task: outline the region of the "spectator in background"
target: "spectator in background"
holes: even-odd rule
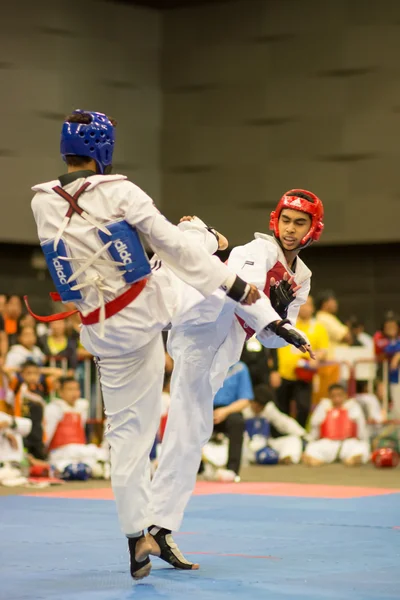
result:
[[[17,334],[18,326],[18,321],[22,314],[22,303],[20,297],[17,295],[12,295],[7,298],[7,300],[3,315],[5,323],[5,330],[8,336],[14,336]],[[13,344],[13,339],[9,342]]]
[[[290,415],[290,402],[294,400],[297,412],[296,419],[301,426],[305,428],[310,411],[312,400],[312,382],[320,362],[326,360],[328,354],[329,342],[327,331],[324,326],[313,318],[314,310],[313,298],[309,296],[306,302],[300,308],[296,327],[307,336],[316,356],[316,360],[304,358],[304,354],[292,346],[287,346],[278,349],[278,357],[279,373],[281,377],[281,385],[277,391],[277,406],[284,414]]]
[[[46,442],[49,452],[49,462],[62,475],[68,467],[72,467],[71,472],[78,470],[86,465],[89,467],[91,475],[98,478],[109,478],[110,468],[106,464],[109,458],[108,451],[93,444],[86,444],[85,427],[88,415],[89,405],[88,400],[81,398],[79,382],[71,377],[61,377],[57,393],[59,397],[52,400],[45,408],[45,422]]]
[[[0,411],[5,412],[11,414],[13,409],[14,401],[14,394],[10,386],[10,382],[9,377],[4,370],[4,358],[0,355]]]
[[[375,351],[378,358],[381,362],[387,360],[389,364],[389,377],[390,393],[392,401],[392,407],[391,416],[396,419],[400,419],[400,379],[399,375],[400,365],[400,338],[399,323],[394,313],[388,313],[380,330],[374,336]],[[382,367],[379,372],[380,379],[384,376]]]
[[[45,403],[44,398],[48,395],[53,383],[50,377],[45,378],[41,373],[39,367],[34,361],[27,361],[21,368],[20,373],[11,380],[10,385],[15,395],[14,400],[13,415],[16,417],[25,417],[30,419],[32,423],[31,431],[24,441],[25,447],[30,455],[39,460],[45,460],[46,456],[46,452],[43,440],[44,436],[43,424],[44,410]]]
[[[364,347],[372,349],[374,348],[374,342],[372,336],[365,332],[364,324],[356,316],[352,316],[347,322],[346,324],[349,330],[349,346],[355,346]]]
[[[353,466],[368,462],[370,454],[370,448],[367,428],[363,411],[359,404],[353,399],[348,399],[347,392],[341,384],[332,384],[329,389],[329,398],[322,399],[312,414],[310,422],[311,426],[310,441],[305,450],[302,461],[309,466],[318,466],[331,463],[339,460],[348,466]]]
[[[377,426],[381,425],[387,416],[383,414],[383,410],[378,398],[375,394],[368,391],[368,381],[356,381],[356,394],[355,399],[363,409],[367,424],[368,435],[370,440],[377,434]]]
[[[0,294],[0,314],[3,315],[6,307],[7,299],[7,295],[5,294]]]
[[[4,319],[1,313],[0,314],[0,357],[5,357],[7,354],[9,345],[8,341],[8,337],[6,332],[5,330],[5,326]]]
[[[338,308],[338,303],[334,292],[330,290],[326,290],[318,295],[316,305],[317,303],[317,309],[316,320],[324,326],[328,334],[329,342],[329,350],[330,358],[334,358],[334,353],[335,347],[341,344],[349,344],[351,338],[349,328],[341,322],[337,316]]]
[[[225,481],[240,481],[239,476],[243,443],[243,437],[245,428],[244,419],[242,412],[253,398],[253,390],[249,371],[246,365],[242,362],[238,362],[229,369],[228,373],[223,385],[216,394],[214,400],[214,427],[213,434],[223,433],[228,439],[229,443],[226,469],[219,469],[215,474],[215,479],[221,479]],[[204,454],[207,461],[207,447],[204,447]]]
[[[276,349],[272,349],[266,348],[257,340],[256,336],[253,336],[245,342],[240,360],[246,364],[248,368],[253,386],[264,384],[269,384],[273,388],[278,388],[281,382],[277,362],[277,353]]]
[[[375,350],[375,354],[378,359],[384,360],[386,356],[385,349],[390,344],[396,343],[400,338],[399,317],[392,311],[388,311],[385,316],[380,329],[374,334],[373,339]]]
[[[27,418],[13,417],[6,413],[0,411],[0,484],[10,486],[23,485],[28,481],[22,474],[21,469],[24,457],[24,451],[23,438],[29,435],[32,425],[31,421]]]
[[[268,464],[269,453],[264,451],[269,448],[277,453],[279,462],[286,464],[296,464],[300,462],[303,446],[303,439],[307,432],[292,418],[281,412],[275,405],[273,392],[267,384],[262,384],[254,387],[254,398],[243,411],[247,431],[249,439],[245,453],[250,462],[262,464]],[[279,433],[275,438],[272,434],[271,425]]]
[[[35,331],[32,327],[24,327],[18,334],[18,343],[12,346],[9,351],[6,358],[5,367],[9,370],[18,370],[26,361],[30,360],[40,366],[44,365],[45,359],[46,357],[37,345],[37,339]]]
[[[66,323],[62,320],[49,322],[49,333],[39,339],[38,344],[48,360],[52,357],[63,358],[67,359],[67,369],[71,370],[75,370],[77,366],[77,343],[76,339],[67,336],[66,331]],[[61,367],[62,363],[59,359],[55,366]]]

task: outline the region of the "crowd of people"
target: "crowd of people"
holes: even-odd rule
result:
[[[0,295],[0,432],[0,482],[4,485],[19,485],[28,483],[41,476],[53,479],[86,479],[90,477],[109,478],[109,452],[106,444],[88,443],[87,426],[92,398],[84,398],[84,377],[83,360],[92,358],[79,342],[79,321],[73,317],[47,324],[37,323],[30,314],[24,313],[21,298],[16,295]]]
[[[240,467],[247,464],[304,464],[315,466],[339,460],[349,466],[368,462],[375,447],[387,444],[400,451],[396,424],[393,419],[398,419],[399,399],[400,331],[398,317],[392,312],[385,314],[380,329],[372,336],[365,332],[361,321],[353,316],[344,323],[337,317],[338,303],[333,291],[325,291],[314,300],[310,295],[300,310],[296,326],[311,342],[316,358],[308,359],[292,346],[266,350],[254,336],[246,342],[240,361],[231,368],[223,386],[214,398],[214,431],[210,442],[205,446],[199,473],[203,478],[221,481],[240,481]],[[89,444],[87,422],[93,412],[95,368],[91,360],[91,385],[85,387],[83,361],[92,358],[79,342],[79,315],[46,324],[36,322],[30,314],[25,313],[19,295],[0,296],[0,482],[8,486],[29,482],[29,475],[52,475],[66,479],[110,478],[108,445],[100,438]],[[315,384],[322,366],[335,364],[336,349],[345,347],[367,347],[376,359],[377,367],[373,388],[364,381],[357,381],[356,393],[349,398],[348,383],[339,378],[331,382],[324,397],[315,406]],[[174,363],[166,352],[166,371],[163,396],[163,416],[151,455],[153,469],[156,465],[169,408],[169,385]],[[390,392],[389,413],[383,409],[382,396],[385,382]],[[84,398],[84,389],[91,389],[91,397]],[[382,368],[387,363],[386,382]]]
[[[333,291],[324,291],[314,299],[310,296],[300,310],[296,328],[306,334],[316,355],[316,359],[308,359],[291,345],[276,350],[264,348],[254,336],[248,340],[243,351],[240,362],[231,368],[224,385],[214,399],[214,431],[212,439],[204,448],[201,472],[206,479],[225,481],[240,481],[240,469],[243,464],[304,464],[314,466],[340,461],[348,466],[364,464],[372,460],[382,460],[376,450],[388,448],[400,452],[399,404],[398,397],[399,390],[400,340],[399,320],[395,313],[389,312],[384,316],[379,330],[373,335],[366,334],[362,322],[353,316],[344,323],[337,318],[338,302]],[[366,348],[375,364],[373,381],[356,380],[353,387],[343,378],[338,358],[344,348],[359,348]],[[323,394],[317,394],[320,374],[325,369],[332,375]],[[390,397],[386,410],[383,396],[386,389]]]

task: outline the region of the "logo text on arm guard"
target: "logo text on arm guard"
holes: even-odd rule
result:
[[[58,258],[54,258],[53,260],[53,264],[56,272],[56,274],[59,280],[60,284],[64,285],[67,284],[67,278],[64,271],[64,268],[61,262]]]
[[[132,261],[132,255],[128,252],[126,244],[120,240],[116,240],[114,243],[114,247],[115,247],[121,260],[124,264],[130,264]]]

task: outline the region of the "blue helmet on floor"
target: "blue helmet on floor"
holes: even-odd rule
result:
[[[92,476],[92,472],[90,468],[87,464],[81,463],[74,463],[76,464],[71,464],[66,467],[65,468],[61,476],[62,479],[69,481],[85,481]]]
[[[99,173],[103,174],[109,172],[111,168],[115,139],[115,129],[109,118],[103,113],[81,110],[75,110],[73,114],[81,114],[87,116],[90,122],[86,123],[78,123],[65,121],[62,128],[60,149],[63,160],[66,161],[66,156],[71,155],[86,157],[95,161],[97,165]]]
[[[269,465],[273,465],[278,463],[279,459],[279,454],[274,450],[267,446],[263,448],[256,452],[255,456],[255,460],[256,464]]]

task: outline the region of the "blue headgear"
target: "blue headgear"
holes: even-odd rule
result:
[[[279,454],[274,450],[267,446],[256,452],[255,459],[256,464],[271,465],[277,464],[279,461]]]
[[[62,479],[69,481],[85,481],[91,477],[92,472],[89,466],[83,463],[79,463],[75,464],[71,464],[66,467],[65,468],[61,476]]]
[[[74,114],[84,113],[86,115],[90,115],[92,119],[91,123],[87,124],[73,123],[65,121],[62,128],[60,149],[63,160],[65,161],[67,155],[83,156],[95,160],[98,168],[98,172],[102,174],[111,170],[112,159],[115,139],[114,132],[114,127],[106,115],[102,113],[82,110],[75,110]]]

